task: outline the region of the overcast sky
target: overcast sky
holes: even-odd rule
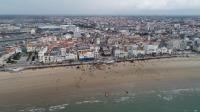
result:
[[[64,15],[147,15],[145,14],[152,15],[200,15],[200,0],[0,0],[0,14],[27,14],[31,15],[32,14],[41,15],[45,14],[47,15],[51,14]]]

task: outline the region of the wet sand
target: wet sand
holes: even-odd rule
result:
[[[100,65],[92,66],[88,65],[76,67],[66,67],[52,68],[36,70],[29,70],[16,73],[10,73],[0,72],[0,105],[12,105],[19,104],[23,105],[28,104],[32,104],[36,105],[54,103],[77,98],[82,97],[88,97],[96,95],[103,96],[112,95],[116,93],[124,94],[128,94],[128,91],[137,90],[147,90],[167,88],[187,87],[200,86],[200,57],[194,57],[192,58],[179,58],[165,59],[144,61],[132,63],[127,62],[119,63],[111,65]]]

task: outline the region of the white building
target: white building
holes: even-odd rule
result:
[[[62,48],[60,49],[61,53],[61,56],[65,56],[66,54],[66,48]]]
[[[152,54],[157,54],[158,52],[157,53],[158,47],[158,45],[144,45],[145,54],[149,55]]]
[[[65,59],[66,61],[71,60],[77,60],[77,55],[76,54],[68,53],[65,55]]]
[[[124,51],[125,50],[116,49],[114,52],[114,56],[118,58],[127,58],[129,55],[129,53]]]
[[[100,38],[96,38],[96,44],[99,45],[100,45],[101,41],[101,39]]]
[[[181,47],[181,40],[177,40],[173,39],[175,40],[170,40],[168,43],[169,46],[167,47],[170,49],[180,49]]]
[[[46,55],[44,57],[43,63],[62,63],[64,61],[73,61],[77,60],[77,55],[75,54],[70,53],[66,53],[64,56],[60,56],[62,55],[58,56]]]
[[[68,32],[72,32],[75,34],[73,36],[76,38],[81,37],[81,35],[80,28],[75,25],[61,25],[60,28],[67,31]]]
[[[68,40],[68,39],[72,39],[73,35],[71,34],[66,34],[65,33],[64,38]]]
[[[45,53],[47,53],[48,48],[47,47],[43,47],[43,49],[42,47],[38,53],[38,56],[39,62],[45,62],[46,61],[45,57]]]
[[[31,29],[30,33],[33,35],[36,34],[36,29]]]
[[[172,49],[169,49],[165,47],[160,48],[158,49],[158,53],[165,54],[172,54]]]
[[[55,36],[49,36],[47,37],[43,37],[39,38],[39,41],[43,43],[53,42],[57,41],[57,37]]]
[[[181,25],[179,24],[174,24],[174,27],[178,29],[182,28],[181,27]]]
[[[129,45],[128,47],[127,45],[129,55],[132,56],[136,57],[138,54],[138,45]]]
[[[145,50],[137,50],[137,55],[145,55]]]

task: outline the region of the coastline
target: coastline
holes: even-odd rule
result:
[[[79,68],[75,67],[64,67],[52,68],[33,70],[28,70],[15,73],[0,72],[0,105],[13,104],[32,104],[42,104],[53,103],[59,101],[63,101],[67,98],[75,99],[81,97],[88,97],[97,95],[105,97],[105,92],[109,92],[111,95],[119,93],[120,94],[125,94],[125,91],[147,90],[167,88],[179,88],[189,86],[193,87],[199,85],[198,80],[200,80],[200,58],[199,57],[195,58],[175,58],[167,59],[151,60],[143,62],[137,62],[133,63],[125,62],[109,65],[101,65],[96,67],[89,65],[84,65]]]
[[[45,69],[50,68],[65,67],[69,66],[70,67],[78,66],[89,65],[95,65],[110,64],[124,62],[129,62],[133,63],[139,61],[157,60],[158,59],[167,59],[181,57],[190,57],[188,56],[182,56],[174,55],[172,56],[164,56],[152,57],[138,58],[134,58],[126,60],[120,59],[121,60],[116,60],[115,63],[112,59],[112,61],[104,61],[100,62],[96,61],[82,62],[80,61],[71,63],[67,63],[53,64],[44,64],[40,65],[26,66],[16,67],[18,66],[10,66],[2,68],[1,67],[2,71],[7,72],[16,72],[30,70]]]

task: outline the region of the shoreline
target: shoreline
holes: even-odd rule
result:
[[[17,72],[29,70],[42,69],[50,68],[63,67],[71,66],[72,67],[76,66],[89,65],[97,65],[110,64],[114,64],[124,62],[129,62],[133,63],[139,61],[157,60],[164,59],[178,58],[182,58],[186,57],[189,58],[189,56],[184,56],[174,55],[172,56],[161,56],[153,57],[137,58],[129,59],[123,60],[123,59],[115,61],[116,62],[107,63],[109,62],[96,62],[95,60],[93,61],[80,62],[82,61],[78,62],[71,63],[55,64],[51,64],[37,65],[33,66],[21,67],[12,66],[7,68],[0,68],[5,72]]]
[[[200,75],[197,74],[200,72],[200,58],[199,57],[195,58],[176,58],[155,60],[151,60],[143,62],[139,62],[131,63],[126,62],[116,63],[112,65],[104,65],[98,66],[94,68],[94,66],[86,65],[80,66],[79,70],[75,67],[63,67],[42,69],[21,71],[16,73],[0,72],[0,105],[9,104],[17,104],[15,103],[24,104],[29,103],[38,104],[42,104],[58,102],[65,100],[68,98],[74,99],[80,97],[89,97],[98,95],[104,97],[105,92],[109,92],[111,95],[115,93],[125,94],[125,91],[150,90],[154,89],[171,88],[179,88],[199,86]]]

